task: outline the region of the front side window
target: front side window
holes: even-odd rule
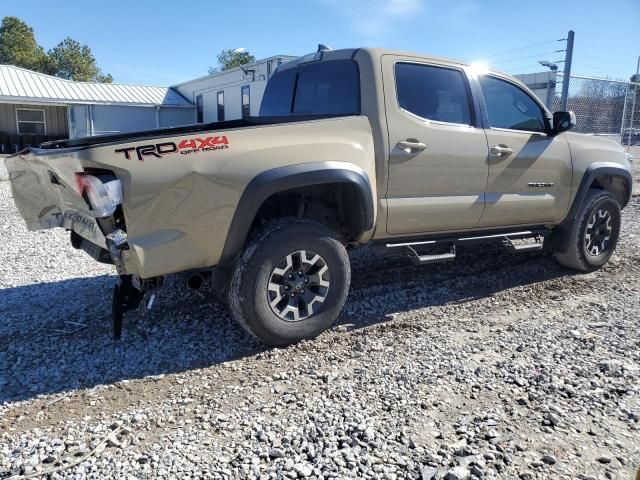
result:
[[[401,108],[424,119],[467,125],[472,124],[471,110],[467,85],[463,72],[455,69],[410,63],[396,63],[395,68],[396,86],[398,103]]]
[[[250,85],[242,86],[241,90],[242,118],[246,118],[250,116]]]
[[[199,94],[196,98],[196,112],[197,120],[196,118],[197,123],[203,123],[203,96]]]
[[[46,134],[46,126],[44,110],[38,109],[16,109],[17,125],[18,134],[33,134],[42,135]]]
[[[523,90],[508,82],[491,76],[483,75],[479,79],[486,106],[490,127],[535,132],[545,132],[545,116],[541,107]]]
[[[219,121],[223,121],[225,120],[224,99],[224,91],[221,91],[217,92],[217,120]]]

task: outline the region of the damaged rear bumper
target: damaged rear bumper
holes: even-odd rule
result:
[[[126,233],[119,229],[113,216],[116,205],[96,205],[100,199],[96,199],[95,189],[88,184],[102,181],[92,176],[87,176],[83,164],[76,154],[67,152],[63,155],[52,154],[40,155],[30,149],[5,159],[15,205],[30,231],[60,227],[71,231],[71,242],[74,247],[85,251],[97,261],[114,264],[119,274],[128,273],[122,257],[122,250],[126,247]],[[104,184],[99,183],[100,191],[105,195]]]
[[[89,206],[80,194],[76,174],[80,174],[85,170],[78,159],[68,155],[61,156],[53,155],[39,157],[28,151],[5,159],[15,203],[29,230],[40,230],[61,227],[73,232],[106,250],[106,240]]]

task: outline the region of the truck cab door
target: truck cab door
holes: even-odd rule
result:
[[[507,78],[491,74],[477,76],[482,94],[489,153],[489,174],[486,193],[486,205],[479,226],[488,227],[508,225],[557,223],[568,213],[572,179],[572,165],[568,142],[563,135],[550,135],[550,124],[544,109],[536,99],[523,88]]]
[[[389,141],[388,183],[386,200],[388,209],[387,234],[412,234],[473,228],[481,218],[484,206],[484,194],[488,172],[487,160],[488,148],[484,131],[476,122],[474,101],[467,76],[463,69],[454,64],[405,56],[383,55],[382,60],[385,104]]]

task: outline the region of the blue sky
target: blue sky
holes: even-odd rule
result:
[[[521,0],[335,0],[208,1],[112,0],[102,2],[30,0],[1,0],[0,16],[15,15],[34,27],[38,42],[48,49],[67,36],[89,45],[103,70],[112,74],[116,82],[156,85],[169,85],[204,75],[221,49],[245,47],[259,59],[277,54],[301,55],[315,50],[318,41],[334,48],[362,46],[378,46],[408,50],[470,61],[484,59],[494,68],[511,73],[540,71],[537,60],[562,60],[565,53],[554,53],[566,44],[553,41],[565,37],[569,28],[576,31],[573,73],[627,79],[635,70],[637,57],[640,53],[640,0],[542,0],[525,2]]]

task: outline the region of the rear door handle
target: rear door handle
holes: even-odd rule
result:
[[[502,144],[499,145],[491,146],[490,151],[491,155],[494,156],[501,158],[505,158],[513,154],[513,149],[512,149],[506,145]]]
[[[428,148],[428,145],[416,139],[410,138],[405,140],[399,141],[396,145],[397,148],[407,153],[412,153],[424,150]]]

